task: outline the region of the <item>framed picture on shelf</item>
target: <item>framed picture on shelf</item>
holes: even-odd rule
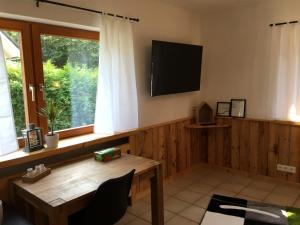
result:
[[[229,102],[217,102],[217,105],[216,116],[220,116],[229,117],[230,115],[230,111],[231,103]]]
[[[231,117],[245,118],[246,112],[246,99],[231,99],[231,108],[230,113]]]

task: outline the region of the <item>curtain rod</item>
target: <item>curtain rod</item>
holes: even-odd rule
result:
[[[109,13],[104,12],[91,9],[81,7],[67,4],[53,1],[47,0],[35,0],[36,2],[36,7],[39,7],[40,3],[46,3],[61,6],[69,8],[71,8],[86,11],[100,14],[109,15],[109,16],[121,18],[130,20],[131,21],[138,22],[141,20],[138,18],[133,18],[119,15],[115,14]]]
[[[296,20],[295,21],[285,22],[271,24],[269,25],[270,27],[283,25],[290,24],[294,24],[300,22]]]

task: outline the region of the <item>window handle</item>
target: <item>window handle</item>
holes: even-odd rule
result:
[[[39,90],[42,92],[43,100],[44,102],[45,98],[45,88],[44,84],[41,83],[39,86]]]
[[[35,95],[35,88],[33,84],[29,84],[29,90],[31,93],[32,102],[35,102],[35,98],[36,100]]]

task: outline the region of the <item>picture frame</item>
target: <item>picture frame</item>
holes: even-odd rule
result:
[[[245,118],[246,114],[246,99],[231,99],[230,116],[232,117],[241,118]]]
[[[232,102],[217,102],[216,116],[230,117],[231,103]]]

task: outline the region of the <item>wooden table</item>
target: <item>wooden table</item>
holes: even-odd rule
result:
[[[49,225],[68,225],[68,215],[72,214],[86,207],[99,185],[108,179],[115,178],[123,175],[135,168],[135,177],[149,177],[151,180],[151,195],[152,217],[152,224],[157,225],[163,225],[164,221],[163,204],[163,183],[162,164],[156,161],[131,155],[122,155],[122,158],[105,163],[95,161],[93,158],[89,158],[53,169],[50,175],[32,184],[24,183],[20,180],[13,182],[13,188],[16,195],[32,205],[47,215],[49,219]]]

